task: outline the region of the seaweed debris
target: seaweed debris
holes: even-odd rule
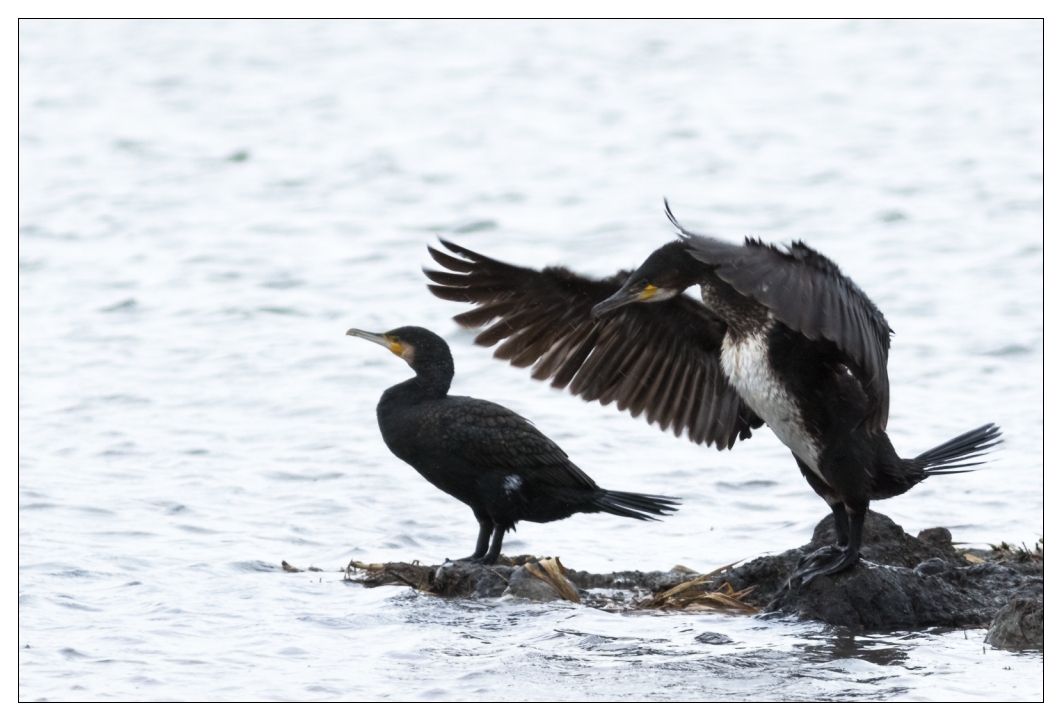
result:
[[[595,609],[624,613],[760,613],[772,617],[821,622],[865,632],[925,628],[986,628],[996,619],[991,643],[1004,647],[1042,648],[1043,539],[1032,548],[1003,543],[984,549],[959,548],[946,528],[930,528],[913,537],[886,516],[872,511],[867,514],[861,562],[847,572],[817,579],[798,587],[788,582],[801,556],[836,541],[831,515],[817,525],[810,543],[797,549],[724,566],[704,575],[679,565],[669,571],[593,573],[566,568],[557,557],[504,556],[493,566],[451,560],[436,566],[413,563],[365,563],[353,560],[342,570],[346,581],[366,586],[399,585],[444,598],[517,599],[579,603]],[[292,573],[302,570],[284,562],[281,568]],[[1000,611],[1012,606],[1012,620]]]

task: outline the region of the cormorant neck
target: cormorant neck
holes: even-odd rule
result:
[[[693,262],[687,265],[683,270],[683,281],[688,283],[686,287],[697,286],[702,286],[708,283],[719,282],[719,279],[715,271],[715,267],[698,260],[691,258]]]
[[[413,368],[417,374],[415,378],[410,380],[428,397],[433,398],[446,397],[454,375],[454,364],[451,356],[447,353],[443,356],[436,356],[422,360],[418,359]]]
[[[701,289],[702,301],[727,324],[729,332],[737,336],[745,336],[763,331],[769,325],[770,317],[767,308],[752,298],[743,295],[717,275],[715,267],[697,261],[698,283]]]

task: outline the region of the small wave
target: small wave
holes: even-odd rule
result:
[[[736,482],[718,481],[715,485],[720,488],[740,490],[752,490],[775,487],[781,484],[778,481],[758,479],[741,482]]]
[[[111,305],[103,307],[100,311],[105,313],[122,312],[130,312],[138,309],[138,305],[136,299],[130,298]]]
[[[238,571],[263,572],[280,572],[281,568],[277,565],[255,560],[256,561],[245,561],[233,562],[229,564],[231,568]]]
[[[497,223],[492,220],[478,220],[459,225],[453,228],[452,232],[456,234],[469,234],[488,230],[492,230],[497,227]]]
[[[214,535],[222,532],[211,529],[189,525],[180,525],[176,528],[193,533],[203,535]]]
[[[1034,351],[1027,346],[1015,344],[1011,344],[1000,348],[983,352],[980,355],[992,357],[1007,357],[1029,355]]]

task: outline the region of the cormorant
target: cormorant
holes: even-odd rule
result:
[[[493,402],[447,394],[454,374],[454,362],[446,341],[422,327],[408,326],[378,334],[352,328],[346,333],[384,346],[411,365],[417,376],[384,391],[376,410],[382,437],[390,450],[438,488],[470,506],[481,527],[474,554],[462,560],[494,565],[499,558],[504,534],[522,520],[542,523],[565,519],[575,513],[606,513],[642,520],[654,520],[651,515],[665,515],[676,510],[678,498],[603,490],[568,458],[567,454],[523,417]]]
[[[532,376],[592,401],[616,405],[680,435],[685,430],[692,441],[728,448],[765,422],[793,453],[803,476],[832,509],[839,544],[804,557],[791,579],[798,584],[847,569],[858,561],[864,518],[869,502],[900,495],[929,476],[970,471],[973,459],[996,444],[1001,431],[992,423],[972,430],[909,460],[898,457],[885,431],[889,410],[887,361],[891,330],[877,306],[831,261],[798,240],[783,249],[747,238],[742,246],[686,232],[667,208],[667,215],[680,232],[678,239],[654,251],[634,273],[622,272],[606,280],[592,280],[555,266],[540,271],[504,264],[439,238],[453,256],[429,247],[432,257],[452,273],[425,270],[431,292],[442,299],[475,303],[481,307],[454,317],[461,326],[475,328],[496,321],[475,339],[485,347],[507,339],[493,354],[521,368],[535,363]],[[701,286],[703,304],[682,293],[691,285]]]

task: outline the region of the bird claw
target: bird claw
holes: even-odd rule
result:
[[[809,570],[823,566],[834,561],[844,550],[838,546],[832,545],[820,548],[801,557],[796,567],[796,571]]]
[[[788,580],[788,585],[798,587],[805,585],[818,576],[833,575],[841,572],[856,564],[862,556],[857,549],[843,548],[835,546],[828,546],[819,549],[802,557],[793,573]]]

